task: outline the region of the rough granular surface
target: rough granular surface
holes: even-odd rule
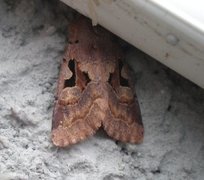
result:
[[[51,144],[51,124],[54,96],[59,70],[59,66],[67,39],[67,27],[75,14],[75,12],[58,1],[38,0],[0,0],[0,127],[0,180],[36,180],[40,179],[47,180],[138,180],[166,180],[171,179],[186,180],[203,180],[204,174],[204,91],[140,51],[124,43],[127,59],[135,71],[136,88],[142,114],[145,131],[144,143],[138,145],[124,144],[112,140],[101,130],[94,136],[83,142],[64,149],[57,148]]]

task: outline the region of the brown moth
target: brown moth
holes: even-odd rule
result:
[[[124,59],[122,52],[118,45],[112,39],[113,35],[101,27],[92,27],[91,21],[83,17],[72,23],[69,28],[69,43],[62,61],[61,66],[55,103],[54,108],[52,130],[52,140],[55,146],[64,147],[79,142],[94,134],[102,126],[109,136],[116,140],[133,143],[140,143],[143,139],[144,130],[141,118],[140,110],[134,88],[131,73],[127,66],[123,64],[122,60]]]

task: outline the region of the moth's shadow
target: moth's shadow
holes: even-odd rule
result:
[[[95,135],[94,136],[99,139],[109,139],[110,138],[102,127],[100,127],[97,131]]]

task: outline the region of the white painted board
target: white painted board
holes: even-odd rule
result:
[[[170,68],[174,70],[203,88],[204,88],[204,10],[203,12],[204,2],[200,0],[173,0],[169,1],[147,0],[61,0],[65,3],[86,16],[91,17],[94,24],[98,23],[130,43],[156,59]]]

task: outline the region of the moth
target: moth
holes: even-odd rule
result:
[[[97,26],[93,27],[90,20],[89,20],[84,17],[82,17],[70,24],[69,29],[69,42],[62,60],[57,89],[56,98],[54,105],[53,119],[52,124],[52,140],[53,144],[59,147],[65,147],[79,142],[94,134],[101,126],[109,136],[116,140],[129,143],[138,143],[142,142],[144,134],[144,130],[137,98],[135,91],[131,72],[127,65],[123,64],[124,56],[121,49],[117,43],[113,41],[113,35],[101,27]]]

